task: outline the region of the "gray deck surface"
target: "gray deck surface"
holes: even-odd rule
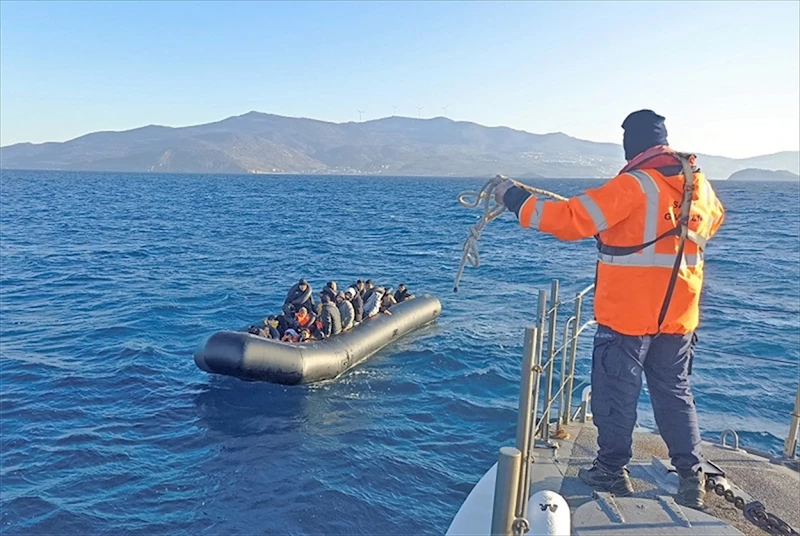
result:
[[[768,511],[776,514],[795,528],[800,527],[800,473],[788,468],[770,463],[766,460],[746,453],[723,449],[704,442],[704,456],[723,469],[731,482],[765,505]],[[566,430],[573,436],[567,441],[562,440],[554,461],[558,471],[549,462],[550,450],[536,449],[542,463],[534,464],[532,470],[533,489],[538,488],[537,483],[546,487],[545,481],[552,485],[561,472],[560,492],[567,500],[573,512],[581,505],[592,500],[592,490],[577,478],[578,468],[590,466],[596,452],[596,429],[591,423],[570,425]],[[666,446],[658,434],[645,432],[634,434],[634,459],[629,466],[636,497],[651,498],[665,494],[664,490],[660,490],[648,473],[647,467],[653,458],[668,459]],[[714,493],[707,493],[705,512],[729,523],[746,535],[761,535],[765,533],[747,521],[738,509]]]

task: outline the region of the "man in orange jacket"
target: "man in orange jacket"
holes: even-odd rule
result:
[[[579,477],[589,485],[623,496],[633,492],[626,465],[632,456],[632,434],[636,419],[636,408],[642,384],[642,372],[646,375],[656,422],[679,476],[678,502],[696,508],[703,506],[704,485],[698,421],[689,379],[696,340],[694,332],[699,322],[699,300],[702,286],[704,248],[723,222],[724,210],[707,179],[694,164],[695,156],[675,152],[668,147],[664,118],[647,109],[630,114],[623,123],[626,165],[617,176],[605,184],[566,201],[543,201],[514,185],[513,181],[504,181],[495,189],[495,198],[516,214],[522,227],[537,229],[568,241],[594,237],[598,240],[598,251],[594,311],[598,323],[592,359],[592,410],[598,433],[598,455],[591,469],[581,469]]]

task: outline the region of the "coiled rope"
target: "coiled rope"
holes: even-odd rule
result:
[[[469,228],[467,237],[464,243],[461,262],[454,283],[454,292],[458,292],[458,286],[467,263],[476,268],[480,266],[480,259],[477,244],[486,225],[504,213],[508,209],[505,205],[494,200],[494,189],[507,178],[503,175],[498,175],[489,181],[478,191],[463,191],[458,196],[458,202],[463,206],[469,208],[478,208],[483,205],[483,215],[474,225]],[[537,188],[513,181],[515,185],[531,193],[552,198],[561,201],[567,201],[567,198],[546,190]]]

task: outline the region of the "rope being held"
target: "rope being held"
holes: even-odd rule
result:
[[[476,268],[480,266],[480,259],[477,244],[483,230],[489,222],[503,214],[508,209],[505,205],[494,200],[494,191],[499,184],[508,178],[504,176],[498,175],[489,181],[478,191],[464,191],[459,194],[458,201],[462,206],[469,208],[478,208],[483,205],[483,216],[468,230],[468,235],[464,243],[461,262],[454,283],[454,292],[458,292],[458,286],[467,263]],[[561,201],[567,201],[567,198],[549,191],[522,184],[516,181],[512,181],[518,187],[531,193],[552,198]]]

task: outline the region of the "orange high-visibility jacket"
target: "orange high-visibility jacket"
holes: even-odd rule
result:
[[[724,218],[724,210],[708,180],[695,167],[693,200],[691,206],[689,233],[675,287],[662,325],[658,326],[658,318],[664,301],[679,245],[679,236],[668,236],[633,254],[623,255],[598,254],[594,309],[596,321],[626,335],[685,334],[695,330],[699,322],[699,301],[703,280],[703,251],[708,240],[715,235]],[[516,212],[522,227],[537,229],[567,241],[599,236],[600,243],[606,246],[629,247],[648,243],[678,225],[684,182],[679,161],[662,147],[662,154],[637,166],[628,166],[617,176],[602,186],[565,201],[545,201],[529,194],[522,202],[520,188],[513,187],[505,194],[506,204]]]

